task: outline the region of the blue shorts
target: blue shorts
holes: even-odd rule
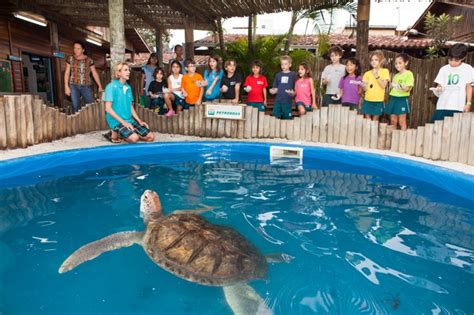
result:
[[[132,135],[134,133],[142,137],[144,137],[149,134],[150,130],[144,126],[137,124],[139,123],[133,122],[132,124],[135,130],[131,130],[122,125],[121,123],[116,126],[113,130],[118,133],[120,138],[126,139]]]
[[[389,102],[385,108],[385,113],[389,115],[401,115],[410,113],[410,108],[407,96],[402,97],[390,96]]]
[[[439,120],[444,120],[445,117],[451,117],[456,113],[462,113],[462,111],[450,110],[436,110],[433,116],[432,115],[431,123],[434,123],[434,121]]]
[[[358,104],[346,102],[344,102],[343,101],[342,106],[350,107],[350,109],[354,110],[358,110]]]
[[[384,106],[384,102],[382,101],[378,102],[363,100],[361,112],[362,114],[373,115],[381,115],[383,114]]]
[[[250,106],[258,108],[258,109],[260,112],[264,112],[265,111],[265,107],[263,102],[248,102],[247,105]]]
[[[322,107],[323,106],[327,106],[333,104],[340,104],[340,100],[333,100],[332,97],[337,95],[335,94],[325,94],[323,97]]]
[[[292,104],[290,103],[277,103],[279,102],[275,103],[273,108],[272,115],[277,118],[284,119],[292,119]]]
[[[303,102],[299,101],[300,102],[296,102],[295,104],[298,109],[299,106],[303,106],[304,107],[306,112],[311,112],[312,110],[312,106],[310,105],[305,105]]]

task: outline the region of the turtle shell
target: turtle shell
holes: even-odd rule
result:
[[[201,216],[192,214],[174,214],[165,216],[149,222],[143,242],[143,247],[151,259],[157,264],[168,271],[187,280],[205,285],[216,286],[225,286],[254,279],[265,278],[268,266],[265,258],[256,247],[236,231],[228,227],[212,224]]]

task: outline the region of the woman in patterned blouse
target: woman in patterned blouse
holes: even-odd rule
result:
[[[92,90],[92,82],[90,76],[91,73],[98,87],[99,92],[103,91],[99,76],[96,70],[93,60],[89,57],[87,55],[84,44],[79,41],[75,41],[73,50],[74,54],[66,59],[66,67],[64,79],[65,83],[65,94],[71,97],[72,103],[72,112],[73,114],[79,110],[80,104],[80,97],[82,96],[85,104],[93,103],[94,101]]]

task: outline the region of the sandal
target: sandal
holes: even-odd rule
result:
[[[112,138],[112,132],[110,131],[108,132],[104,134],[103,133],[103,137],[107,139],[109,141],[113,143],[120,143],[123,141],[119,138]]]

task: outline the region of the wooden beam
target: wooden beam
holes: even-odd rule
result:
[[[194,20],[192,17],[187,17],[185,20],[185,57],[193,59],[194,57],[194,29],[195,25]]]
[[[163,39],[162,39],[164,31],[162,28],[156,28],[155,31],[155,47],[157,55],[159,68],[160,67],[163,68]]]
[[[253,18],[251,14],[248,18],[248,53],[251,55],[253,55],[254,50],[253,43],[253,28],[252,26],[253,22]]]
[[[151,17],[144,14],[139,10],[136,8],[132,0],[124,0],[125,2],[125,6],[126,10],[142,19],[145,23],[149,25],[150,28],[154,29],[162,27],[163,26],[159,23],[158,23],[152,18]]]
[[[110,44],[111,68],[110,74],[112,79],[114,79],[114,69],[117,64],[124,61],[125,51],[125,43],[124,20],[124,0],[108,0],[109,19],[110,35],[111,40]]]
[[[52,62],[53,71],[54,77],[54,93],[55,105],[59,108],[63,107],[63,94],[64,88],[62,80],[61,62],[60,58],[54,57],[53,53],[60,50],[59,45],[59,41],[58,28],[56,22],[49,22],[48,27],[49,27],[50,35],[51,54],[53,55]]]
[[[369,32],[369,28],[370,6],[370,0],[358,0],[357,19],[357,26],[356,49],[356,55],[360,62],[362,70],[364,71],[368,65],[368,54]]]

